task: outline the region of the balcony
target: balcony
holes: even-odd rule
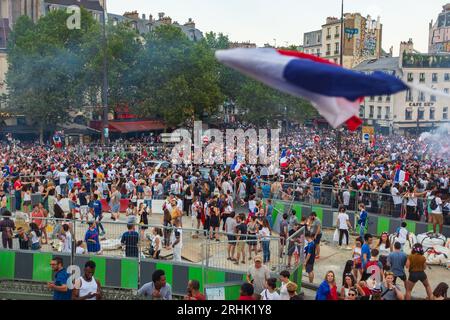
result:
[[[340,54],[339,53],[339,50],[335,50],[334,53],[336,55]]]
[[[339,38],[340,36],[340,34],[335,34],[335,38]]]
[[[378,114],[377,117],[377,119],[382,119],[382,115],[380,114]]]
[[[326,53],[326,56],[330,56],[331,54],[330,50],[329,52],[328,50]]]
[[[328,40],[332,39],[331,38],[331,35],[327,35],[326,38]]]
[[[419,81],[421,83],[425,83],[425,78],[420,78]]]
[[[369,118],[374,118],[374,114],[372,113],[370,113],[369,116]]]
[[[385,115],[385,119],[388,120],[389,120],[389,115]]]

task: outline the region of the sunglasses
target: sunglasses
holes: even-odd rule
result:
[[[348,296],[357,296],[354,294],[348,294]]]

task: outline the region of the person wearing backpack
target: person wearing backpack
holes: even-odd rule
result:
[[[12,249],[13,245],[13,232],[15,229],[15,225],[14,221],[10,219],[11,215],[11,211],[5,211],[3,214],[3,219],[0,223],[0,231],[2,234],[2,244],[4,249],[8,249],[6,248]]]
[[[437,225],[439,225],[439,230],[441,234],[443,231],[443,221],[442,202],[439,191],[435,191],[430,198],[431,198],[430,207],[431,211],[431,215],[433,226],[433,233],[437,234],[436,233],[437,229]]]

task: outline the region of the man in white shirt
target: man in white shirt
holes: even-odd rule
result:
[[[393,217],[396,218],[400,217],[401,213],[402,199],[401,195],[398,189],[398,184],[394,184],[394,185],[391,189],[391,193],[394,205]]]
[[[59,179],[59,184],[61,187],[61,191],[64,196],[68,195],[67,194],[67,177],[69,176],[67,172],[63,171],[59,171],[57,176]]]
[[[435,195],[433,195],[429,198],[431,201],[430,203],[431,215],[433,226],[433,231],[436,235],[437,227],[438,224],[439,226],[439,230],[441,234],[443,231],[443,218],[442,205],[443,203],[441,198],[440,197],[440,192],[436,190]]]
[[[342,244],[343,237],[345,234],[346,240],[346,244],[348,250],[349,239],[349,234],[348,230],[352,228],[351,223],[350,223],[348,214],[346,213],[344,208],[340,208],[336,223],[337,226],[339,231],[339,245],[341,248]]]
[[[350,193],[348,189],[346,189],[343,193],[343,203],[346,210],[349,208],[350,200]]]
[[[174,221],[173,219],[174,227],[175,227],[171,234],[171,243],[173,250],[173,260],[177,262],[181,262],[182,261],[181,252],[183,246],[182,235],[182,231],[180,223],[180,219],[175,219]]]

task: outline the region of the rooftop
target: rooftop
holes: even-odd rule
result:
[[[100,4],[99,0],[77,0],[78,2],[76,4],[89,10],[99,11],[103,11],[103,7]],[[69,6],[74,5],[74,1],[72,0],[45,0],[45,3],[50,4],[52,4],[64,6]]]
[[[399,57],[383,57],[379,59],[374,59],[365,61],[353,68],[354,70],[363,71],[391,70],[395,70],[399,68]]]

